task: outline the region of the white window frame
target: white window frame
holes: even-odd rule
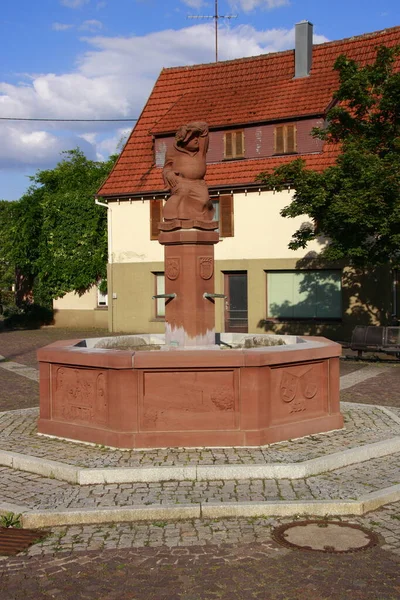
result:
[[[165,276],[164,272],[153,272],[154,278],[155,295],[165,294]],[[165,319],[165,298],[155,298],[155,318],[161,320]]]

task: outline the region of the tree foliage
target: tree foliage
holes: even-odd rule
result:
[[[282,210],[281,214],[286,217],[294,217],[307,214],[312,220],[312,225],[302,227],[295,232],[289,245],[291,249],[305,248],[310,241],[324,235],[330,240],[323,253],[326,258],[335,260],[344,258],[357,265],[378,265],[390,262],[394,265],[400,264],[400,79],[399,64],[400,46],[392,48],[379,47],[373,64],[362,66],[342,55],[336,61],[334,67],[338,72],[340,84],[334,97],[335,103],[327,115],[325,127],[321,129],[315,128],[312,134],[328,143],[340,145],[340,153],[335,165],[318,172],[307,169],[303,160],[299,159],[275,169],[272,174],[262,173],[258,176],[259,180],[278,190],[289,184],[296,189],[292,202]]]
[[[82,293],[102,278],[106,278],[107,254],[107,210],[94,204],[94,196],[97,190],[110,171],[115,161],[115,156],[104,162],[89,161],[80,150],[65,151],[63,158],[54,169],[38,171],[31,179],[31,185],[20,201],[9,203],[7,209],[9,219],[7,225],[0,226],[5,241],[4,254],[9,262],[26,278],[34,280],[35,284],[34,296],[36,302],[45,303],[70,291]]]

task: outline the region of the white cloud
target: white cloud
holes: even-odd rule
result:
[[[183,3],[188,6],[194,9],[198,9],[202,7],[206,3],[205,0],[182,0]]]
[[[290,4],[290,0],[230,0],[231,7],[235,9],[240,9],[246,12],[250,12],[257,8],[272,9],[282,7]]]
[[[65,137],[43,130],[35,130],[33,125],[29,124],[5,124],[0,129],[0,169],[13,169],[23,166],[31,168],[33,173],[37,168],[46,168],[55,165],[60,159],[60,155],[63,150],[74,148],[78,146],[82,149],[89,158],[95,158],[95,150],[92,145],[85,140],[74,134],[70,133]]]
[[[80,30],[92,32],[97,32],[103,28],[103,25],[101,21],[94,19],[90,19],[92,20],[87,20],[82,23],[79,28]]]
[[[90,49],[79,58],[75,70],[64,74],[45,73],[32,76],[22,83],[12,84],[0,81],[0,115],[29,118],[84,119],[129,118],[138,116],[162,67],[210,62],[214,55],[214,32],[212,23],[201,23],[178,30],[167,30],[142,36],[119,37],[96,36],[82,39]],[[26,124],[10,122],[6,127],[2,125],[0,141],[0,167],[26,164],[39,166],[52,159],[55,165],[60,150],[72,148],[80,144],[91,154],[106,157],[109,152],[114,152],[124,130],[135,123],[72,123]],[[282,50],[294,47],[294,29],[258,30],[251,26],[221,26],[219,39],[220,59],[224,60]],[[314,43],[326,41],[323,36],[314,36]]]
[[[62,5],[67,6],[65,7],[76,9],[74,8],[79,8],[86,4],[87,4],[91,1],[89,0],[60,0]]]
[[[68,24],[56,22],[52,23],[52,29],[56,31],[64,31],[72,28],[73,26],[72,24]]]
[[[119,128],[112,137],[108,137],[104,139],[98,141],[96,146],[97,152],[97,160],[104,160],[110,155],[117,152],[121,151],[131,131],[131,128]]]

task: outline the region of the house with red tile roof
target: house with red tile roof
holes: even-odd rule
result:
[[[335,163],[339,149],[314,138],[311,134],[313,127],[322,126],[338,85],[338,75],[332,66],[341,53],[364,65],[374,61],[377,47],[400,44],[400,27],[317,45],[312,44],[312,24],[304,20],[296,25],[296,46],[293,50],[222,62],[163,69],[133,131],[111,173],[98,192],[98,198],[108,206],[109,228],[109,327],[110,331],[163,332],[164,300],[152,300],[152,296],[163,291],[163,250],[157,240],[161,209],[169,194],[161,175],[165,156],[180,125],[195,121],[207,121],[210,131],[206,179],[216,211],[221,240],[215,249],[216,271],[216,292],[226,294],[226,301],[216,302],[216,331],[277,331],[306,334],[320,333],[336,339],[346,339],[355,324],[382,324],[394,310],[388,273],[356,273],[344,264],[328,264],[318,257],[327,240],[314,241],[306,250],[288,250],[292,233],[309,218],[285,219],[279,213],[291,201],[293,190],[276,193],[256,182],[257,175],[299,157],[304,159],[308,168],[320,171]]]

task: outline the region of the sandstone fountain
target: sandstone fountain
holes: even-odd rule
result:
[[[222,296],[214,293],[214,246],[220,240],[205,180],[208,128],[205,123],[193,123],[179,128],[174,146],[167,154],[163,174],[171,194],[164,208],[164,219],[160,226],[159,241],[165,248],[165,336],[146,334],[113,338],[61,341],[39,350],[40,378],[40,416],[37,429],[41,434],[121,448],[138,448],[184,446],[256,446],[341,428],[344,422],[339,407],[339,345],[324,338],[249,334],[215,333],[215,304]]]

